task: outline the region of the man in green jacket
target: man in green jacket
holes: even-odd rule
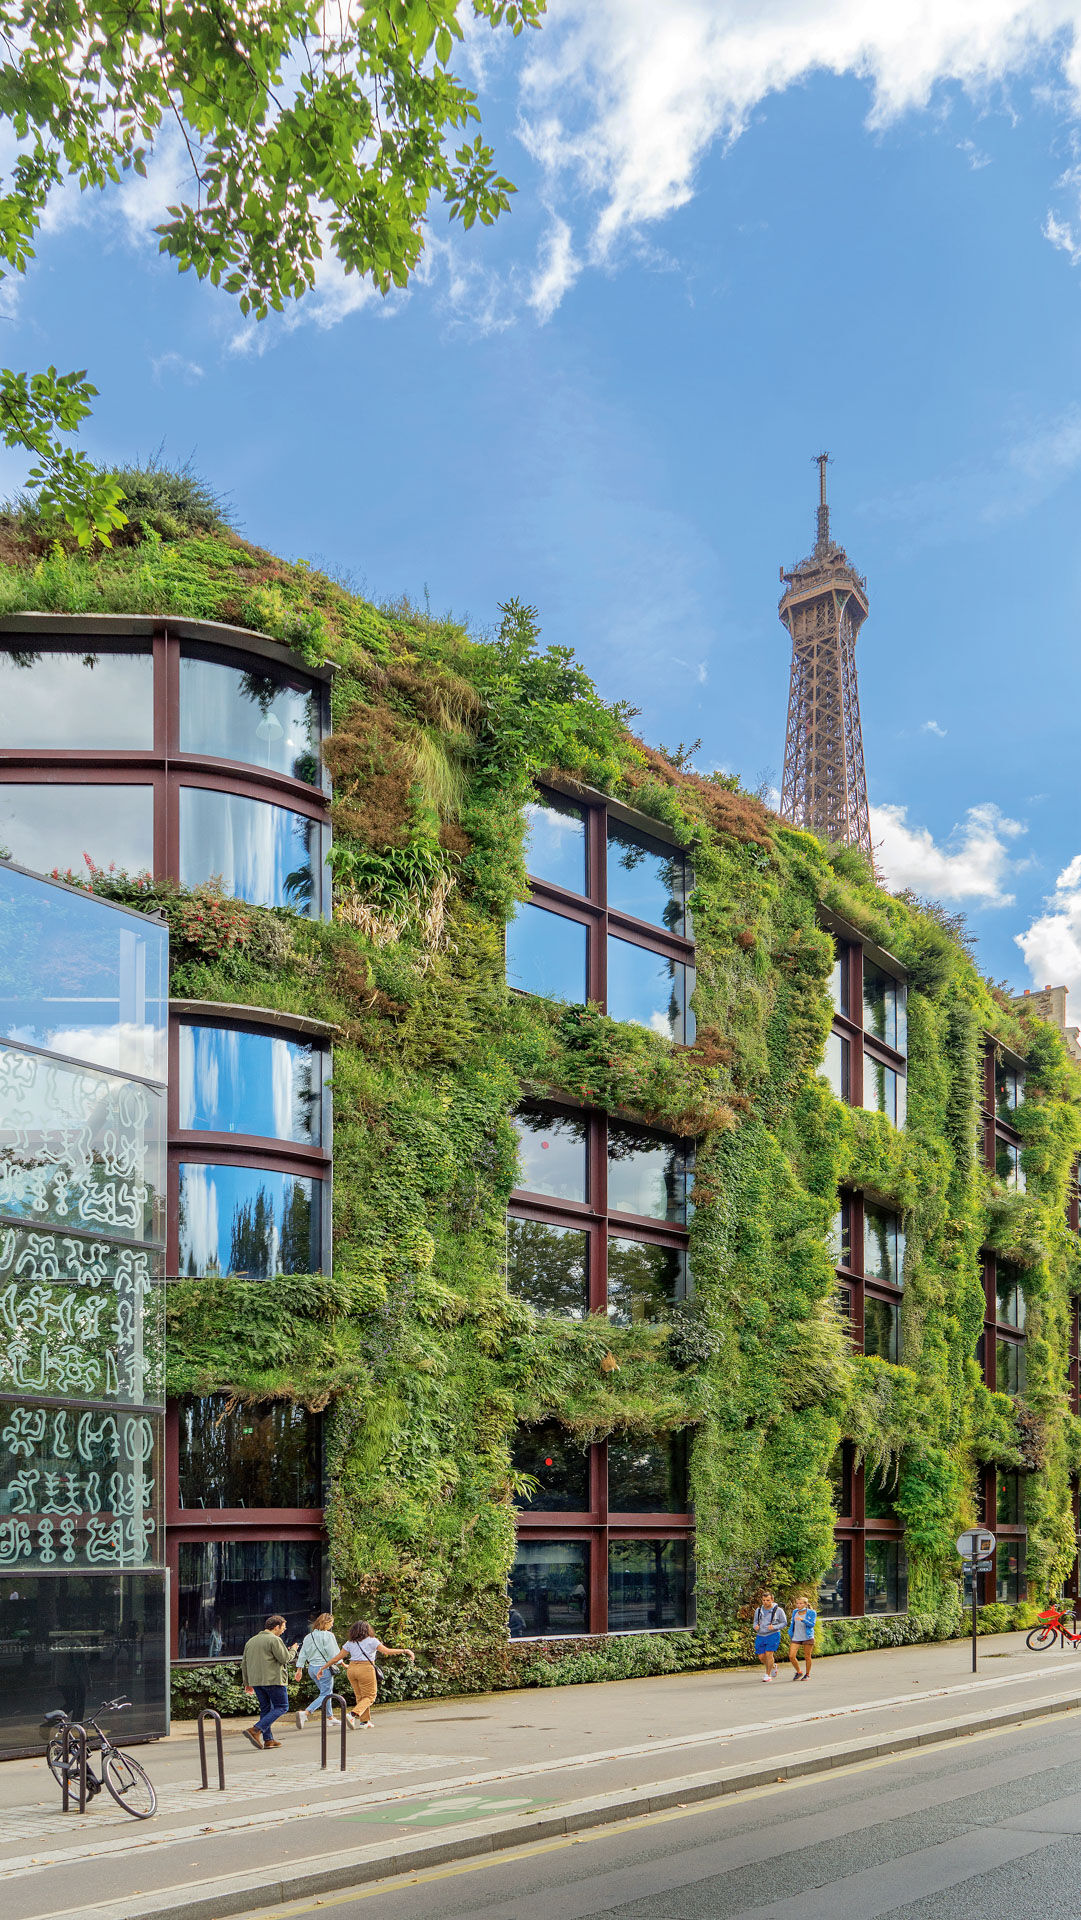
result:
[[[256,1696],[260,1709],[260,1717],[252,1728],[245,1730],[246,1737],[260,1751],[279,1747],[281,1743],[270,1737],[271,1727],[288,1709],[286,1673],[297,1650],[296,1644],[288,1649],[284,1644],[285,1617],[273,1613],[266,1619],[264,1629],[250,1638],[243,1649],[242,1675],[245,1691]]]

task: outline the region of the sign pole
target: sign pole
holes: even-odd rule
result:
[[[973,1562],[972,1575],[972,1668],[973,1675],[978,1672],[978,1658],[977,1654],[978,1642],[978,1620],[977,1601],[978,1579],[975,1562]]]

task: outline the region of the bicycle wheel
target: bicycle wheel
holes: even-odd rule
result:
[[[47,1764],[61,1790],[64,1784],[63,1741],[62,1736],[55,1736],[49,1741],[46,1751]],[[78,1795],[79,1766],[77,1752],[73,1747],[68,1766],[69,1790]],[[87,1783],[87,1799],[101,1791],[101,1781],[94,1776],[88,1754]]]
[[[1026,1638],[1026,1646],[1031,1650],[1035,1651],[1048,1649],[1056,1643],[1058,1637],[1056,1632],[1047,1625],[1030,1630]]]
[[[155,1788],[142,1767],[126,1753],[112,1748],[104,1755],[103,1770],[104,1782],[116,1802],[133,1817],[144,1819],[153,1816],[157,1804]]]

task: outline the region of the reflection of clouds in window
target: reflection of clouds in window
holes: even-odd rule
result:
[[[183,1268],[191,1274],[203,1274],[220,1270],[218,1260],[219,1228],[218,1198],[216,1188],[209,1178],[210,1169],[199,1165],[191,1165],[185,1169],[183,1184],[183,1232],[186,1242],[186,1257],[182,1259]]]
[[[187,656],[181,659],[181,750],[258,766],[313,783],[318,779],[318,696],[302,684],[288,680],[280,671],[243,670],[228,663]]]
[[[183,884],[198,885],[218,876],[226,892],[256,905],[289,906],[306,912],[318,911],[317,887],[313,870],[313,852],[318,843],[318,824],[305,816],[272,804],[204,788],[182,788],[180,794],[180,867]]]
[[[585,823],[582,809],[553,797],[542,802],[529,803],[525,808],[526,822],[525,858],[527,871],[533,876],[579,894],[584,893],[586,885],[585,850]]]
[[[153,789],[150,785],[52,784],[6,783],[0,786],[0,843],[9,849],[12,860],[36,873],[71,872],[85,878],[88,858],[97,867],[108,868],[111,864],[135,875],[153,867]]]
[[[274,1133],[279,1138],[289,1137],[293,1130],[293,1092],[294,1084],[293,1067],[289,1045],[281,1039],[273,1039],[272,1044],[271,1077],[271,1093],[274,1116]]]
[[[41,651],[17,654],[0,648],[0,748],[74,749],[150,750],[153,746],[153,666],[150,651],[129,653]]]

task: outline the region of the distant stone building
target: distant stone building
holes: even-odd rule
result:
[[[1058,1028],[1073,1059],[1081,1064],[1081,1029],[1075,1025],[1068,1025],[1066,1021],[1066,1005],[1068,990],[1065,986],[1048,986],[1037,992],[1026,991],[1018,998],[1017,1003],[1029,1009]]]

